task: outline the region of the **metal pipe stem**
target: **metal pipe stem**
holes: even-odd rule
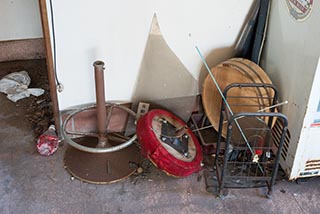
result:
[[[99,136],[99,142],[97,147],[105,147],[107,143],[106,132],[107,127],[106,126],[107,117],[106,112],[105,97],[104,76],[104,62],[102,61],[95,61],[93,65],[94,66],[95,80],[96,95],[97,111],[97,125]]]
[[[52,49],[50,39],[50,31],[49,26],[48,13],[47,9],[46,2],[45,0],[39,0],[40,11],[41,15],[42,26],[45,44],[47,68],[50,91],[50,96],[52,103],[53,112],[55,125],[57,133],[58,133],[59,137],[61,137],[61,126],[60,121],[61,123],[58,101],[57,92],[57,88],[55,79],[53,58],[52,53]]]

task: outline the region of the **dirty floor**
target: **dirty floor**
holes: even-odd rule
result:
[[[264,198],[265,188],[253,189],[230,189],[228,195],[223,199],[218,198],[206,192],[204,178],[200,179],[201,172],[186,178],[180,179],[169,177],[152,166],[145,177],[132,177],[120,182],[109,185],[98,185],[88,184],[75,179],[73,180],[63,166],[63,158],[66,145],[62,146],[52,157],[42,157],[35,151],[35,136],[32,122],[25,116],[25,100],[14,103],[8,100],[4,94],[0,94],[0,214],[7,214],[35,214],[46,213],[83,214],[88,213],[92,214],[109,213],[150,213],[154,214],[161,213],[249,213],[319,213],[320,207],[320,178],[313,178],[300,184],[283,180],[278,181],[274,188],[273,197],[269,199]],[[35,61],[35,63],[43,63],[43,61]],[[41,96],[37,100],[42,100]]]

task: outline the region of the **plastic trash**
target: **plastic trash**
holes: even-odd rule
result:
[[[45,90],[38,88],[32,88],[28,89],[28,85],[29,86],[31,82],[31,78],[30,77],[26,71],[22,71],[18,72],[14,72],[7,75],[0,80],[0,92],[5,93],[7,94],[7,98],[14,102],[18,101],[19,100],[30,96],[31,95],[35,96],[39,96],[43,94]]]
[[[41,135],[40,136],[37,141],[37,149],[40,154],[44,156],[49,156],[53,154],[58,148],[59,142],[58,136],[57,136],[55,127],[54,125],[50,125],[50,126],[47,131],[46,131]]]

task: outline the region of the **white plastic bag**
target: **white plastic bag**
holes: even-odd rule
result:
[[[7,98],[14,102],[15,102],[26,97],[29,97],[30,95],[39,96],[43,94],[45,90],[38,88],[34,88],[28,89],[28,85],[29,86],[31,82],[31,78],[30,77],[26,71],[21,71],[19,72],[14,72],[7,75],[0,80],[0,92],[5,93],[7,94]]]

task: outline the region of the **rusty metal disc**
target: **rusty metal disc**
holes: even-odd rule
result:
[[[135,172],[136,169],[140,162],[140,154],[139,150],[135,144],[133,144],[123,149],[115,152],[109,153],[90,153],[78,150],[70,146],[67,148],[64,159],[65,168],[69,171],[71,175],[78,179],[89,183],[98,184],[108,184],[116,182],[128,177]],[[81,145],[92,147],[96,146],[98,142],[98,138],[85,136],[73,140]],[[107,141],[111,144],[118,144],[114,141],[111,140]]]

